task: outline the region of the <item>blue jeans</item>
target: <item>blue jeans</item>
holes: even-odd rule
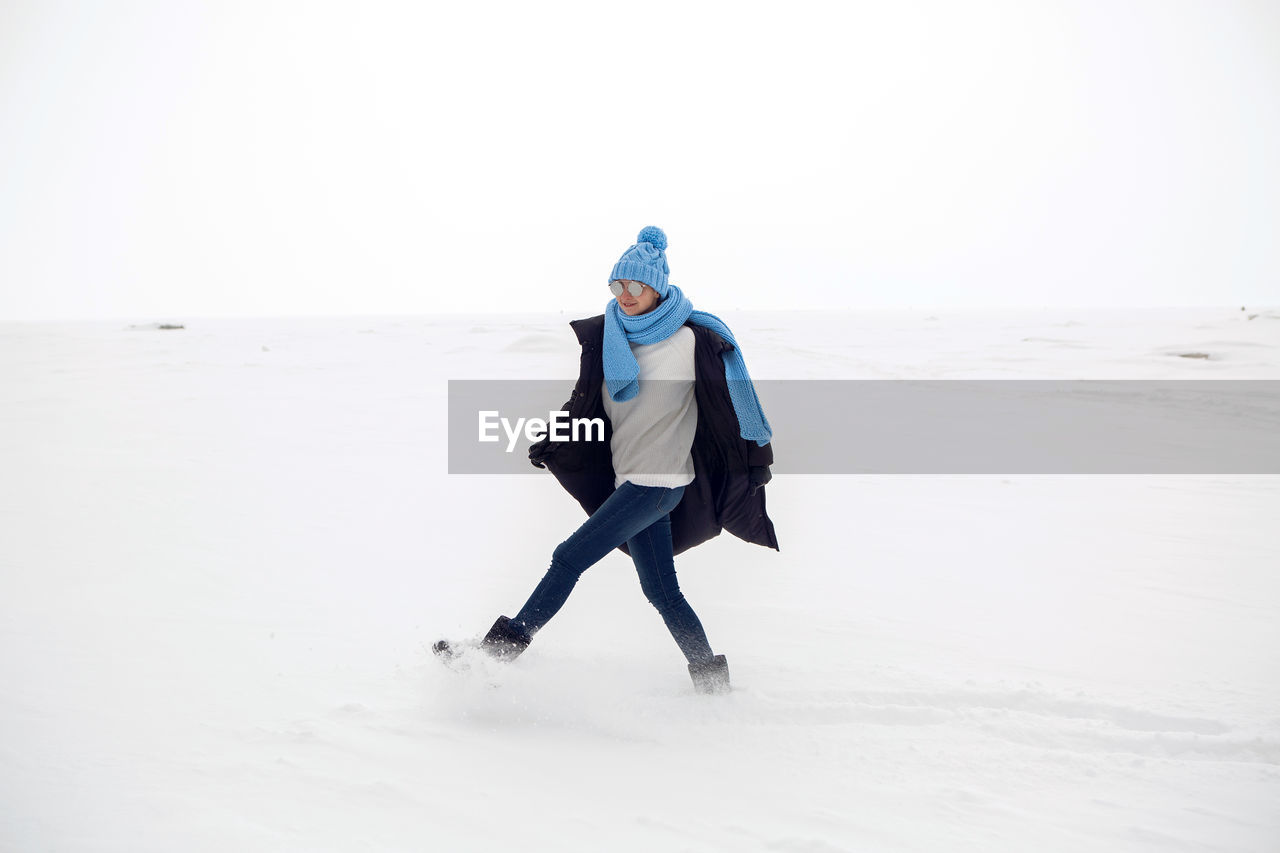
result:
[[[700,621],[680,591],[675,573],[669,513],[679,504],[685,490],[683,486],[672,488],[641,486],[626,481],[567,539],[554,549],[550,567],[513,621],[532,636],[559,611],[584,571],[608,554],[621,543],[626,542],[638,573],[642,591],[660,614],[680,649],[690,663],[706,663],[713,659],[712,651]]]

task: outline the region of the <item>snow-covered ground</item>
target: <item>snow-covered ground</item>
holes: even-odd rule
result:
[[[587,573],[564,610],[515,664],[466,677],[442,668],[425,649],[436,637],[474,635],[518,608],[583,513],[549,476],[451,477],[445,473],[446,379],[574,378],[578,352],[566,315],[194,320],[171,332],[112,323],[0,325],[0,849],[18,851],[437,851],[504,850],[1033,851],[1277,851],[1280,835],[1280,477],[777,477],[768,492],[781,553],[722,537],[677,558],[683,588],[730,667],[736,690],[726,698],[694,695],[680,655],[618,552]],[[1280,309],[720,314],[734,327],[755,378],[1280,378]]]

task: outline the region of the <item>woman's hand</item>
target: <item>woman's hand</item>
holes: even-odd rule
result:
[[[750,468],[749,473],[750,486],[749,495],[753,496],[768,483],[772,480],[770,466],[757,466]]]
[[[542,468],[546,467],[543,461],[550,452],[551,446],[550,434],[538,441],[531,444],[528,453],[528,458],[535,467]]]

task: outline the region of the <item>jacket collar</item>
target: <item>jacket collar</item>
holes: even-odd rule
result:
[[[603,313],[591,317],[570,321],[570,325],[582,346],[592,344],[599,347],[603,340],[605,315]],[[706,335],[710,338],[714,351],[718,353],[732,350],[733,346],[717,333],[709,328],[687,321],[684,325],[693,329],[695,335]]]

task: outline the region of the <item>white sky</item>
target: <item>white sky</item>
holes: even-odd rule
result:
[[[1280,299],[1280,6],[1275,2],[739,3],[109,3],[9,2],[0,3],[0,319],[110,318],[173,319],[202,315],[560,310],[594,312],[605,306],[607,272],[643,225],[667,230],[672,278],[702,310],[908,306],[1278,304]]]

